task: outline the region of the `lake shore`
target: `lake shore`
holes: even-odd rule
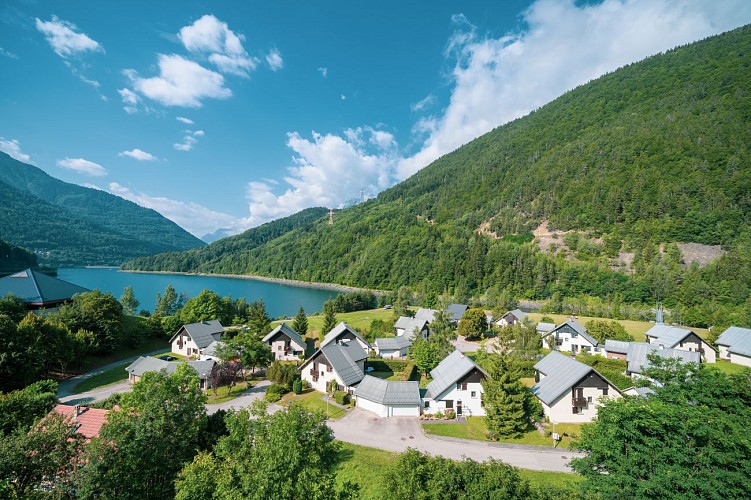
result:
[[[266,282],[306,288],[329,290],[344,293],[359,291],[368,291],[373,293],[377,296],[383,295],[389,292],[369,289],[329,283],[307,282],[307,281],[251,275],[224,274],[202,273],[155,271],[124,270],[120,269],[119,272],[127,273],[144,274],[178,275],[189,276],[232,278]]]

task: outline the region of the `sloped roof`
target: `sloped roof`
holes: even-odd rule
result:
[[[99,437],[99,433],[106,420],[109,410],[84,407],[80,407],[78,416],[76,416],[76,411],[75,406],[61,404],[57,404],[52,411],[59,414],[70,418],[71,423],[75,425],[74,430],[88,439]]]
[[[427,387],[427,397],[434,399],[442,394],[448,388],[475,368],[487,377],[487,373],[476,365],[469,357],[457,350],[455,350],[445,358],[430,372],[432,380]]]
[[[392,338],[379,338],[375,339],[375,345],[379,351],[384,350],[400,350],[407,347],[411,347],[412,343],[406,335],[396,337]]]
[[[515,309],[506,313],[507,315],[510,314],[517,318],[520,321],[522,321],[526,318],[526,314],[519,309]]]
[[[648,354],[655,353],[664,358],[675,358],[680,359],[685,363],[698,363],[702,360],[700,353],[677,349],[669,348],[661,348],[657,345],[644,342],[631,342],[626,356],[627,364],[627,372],[632,373],[641,374],[642,370],[651,366],[648,358]]]
[[[323,341],[319,344],[321,348],[332,342],[336,341],[339,336],[349,331],[353,336],[361,341],[364,345],[370,346],[370,344],[352,327],[343,321],[338,324],[325,336]]]
[[[733,326],[731,326],[720,335],[716,342],[717,345],[727,346],[729,352],[746,356],[751,356],[751,329]]]
[[[669,348],[673,348],[686,338],[686,337],[695,332],[685,329],[664,324],[656,324],[648,330],[645,335],[656,339],[653,343]]]
[[[446,309],[447,313],[451,316],[450,320],[459,322],[468,308],[468,306],[464,304],[449,304]]]
[[[591,372],[595,370],[591,367],[557,351],[552,351],[535,365],[533,368],[546,376],[530,390],[536,395],[539,399],[548,405],[552,404],[575,384],[581,380]]]
[[[0,279],[0,296],[4,296],[9,293],[19,298],[25,303],[30,305],[41,306],[45,304],[57,303],[70,299],[76,294],[91,291],[85,288],[47,275],[31,269],[27,269]]]
[[[170,340],[170,344],[183,329],[190,335],[191,339],[195,342],[199,349],[204,349],[217,339],[214,338],[215,335],[221,335],[225,330],[218,320],[214,320],[204,321],[196,323],[186,324],[181,327]]]
[[[439,311],[434,309],[424,308],[419,308],[415,314],[415,318],[423,320],[429,323],[429,322],[433,321],[435,316]]]
[[[630,344],[630,342],[625,341],[621,341],[606,339],[604,346],[605,350],[609,352],[613,352],[621,354],[627,354]]]
[[[540,333],[549,333],[555,330],[556,326],[554,323],[540,322],[538,322],[536,327],[536,331]]]
[[[128,366],[125,369],[127,372],[136,376],[141,376],[147,372],[157,372],[163,370],[168,374],[176,373],[178,365],[186,364],[197,372],[200,378],[204,379],[208,377],[216,363],[214,360],[194,361],[190,361],[186,363],[170,362],[156,358],[141,356]]]
[[[294,342],[300,347],[305,350],[306,346],[306,343],[302,337],[293,329],[285,323],[282,323],[275,328],[261,340],[266,343],[273,341],[273,339],[279,335],[283,334],[290,338]]]
[[[419,318],[400,317],[399,319],[406,318],[405,321],[401,321],[397,326],[396,323],[394,327],[404,329],[404,336],[411,337],[417,332],[415,331],[420,332],[424,330],[428,323],[426,320]]]
[[[554,331],[556,331],[565,325],[569,326],[580,335],[587,340],[590,344],[594,346],[598,346],[598,341],[591,336],[587,333],[587,329],[577,321],[572,319],[569,319],[555,328]]]
[[[356,397],[386,405],[393,404],[421,404],[419,382],[415,381],[387,381],[366,374],[365,376],[356,388],[354,393]]]
[[[363,380],[364,374],[357,364],[357,361],[367,358],[367,354],[362,357],[363,350],[360,345],[347,343],[343,344],[331,343],[321,348],[320,350],[340,377],[346,386],[351,386]]]

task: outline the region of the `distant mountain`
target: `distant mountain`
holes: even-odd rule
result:
[[[655,300],[692,305],[713,300],[740,305],[751,295],[751,73],[751,27],[746,27],[634,63],[571,91],[529,115],[495,129],[438,160],[372,200],[337,212],[333,227],[323,219],[293,229],[250,250],[235,245],[241,237],[228,238],[197,252],[141,259],[127,264],[130,268],[253,274],[390,289],[406,284],[426,293],[497,294],[506,289],[518,296],[533,298],[586,295],[648,303]],[[670,242],[690,242],[722,246],[730,252],[704,271],[681,270],[680,255]],[[531,232],[546,221],[550,228],[580,232],[557,240],[568,252],[541,251]],[[632,263],[620,273],[610,269],[623,262]],[[621,263],[613,261],[623,251]]]
[[[200,239],[207,244],[212,243],[218,240],[232,235],[229,228],[220,228],[213,232],[203,235]]]
[[[38,263],[36,255],[22,248],[10,244],[4,241],[0,241],[0,277],[27,268],[38,268]]]
[[[43,263],[77,265],[118,265],[125,259],[168,251],[184,250],[204,245],[201,241],[155,211],[102,191],[63,182],[50,176],[36,167],[18,161],[0,152],[0,237],[11,243],[34,251]]]

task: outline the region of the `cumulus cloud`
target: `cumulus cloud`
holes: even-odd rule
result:
[[[140,94],[167,106],[194,107],[201,107],[203,99],[209,98],[220,99],[229,98],[232,94],[231,90],[225,87],[224,77],[219,73],[210,70],[195,62],[175,54],[170,55],[158,54],[159,75],[151,78],[143,78],[134,70],[125,70],[124,74],[130,80],[134,87]]]
[[[65,158],[56,162],[57,166],[80,173],[96,177],[102,177],[107,175],[107,170],[101,165],[82,158],[69,158]]]
[[[696,0],[608,0],[595,4],[576,2],[572,0],[537,0],[522,15],[525,30],[495,38],[480,35],[465,17],[454,16],[455,32],[447,44],[446,55],[454,64],[451,79],[452,90],[449,104],[438,116],[422,118],[415,126],[415,133],[428,135],[422,147],[415,155],[401,160],[397,173],[398,180],[406,178],[439,157],[498,126],[528,113],[567,91],[620,67],[659,52],[737,27],[751,21],[751,2],[736,0],[721,3]]]
[[[326,67],[320,67],[316,69],[318,70],[316,71],[320,72],[323,77],[326,78],[328,74],[328,68]]]
[[[266,56],[266,61],[269,66],[273,71],[277,71],[282,69],[284,64],[280,51],[276,49],[272,49]]]
[[[127,88],[117,89],[124,105],[123,109],[129,114],[135,114],[138,110],[139,96]]]
[[[196,143],[197,143],[198,137],[203,137],[205,134],[203,130],[192,131],[190,130],[186,130],[181,143],[177,143],[173,144],[173,149],[180,151],[191,151]]]
[[[104,52],[104,48],[99,43],[83,33],[75,32],[78,28],[72,23],[61,19],[53,15],[50,21],[45,21],[35,18],[35,24],[38,31],[42,33],[54,52],[61,57],[66,65],[76,77],[85,83],[92,86],[98,91],[100,87],[99,82],[86,76],[86,67],[80,60],[83,55],[90,52]],[[106,101],[106,97],[100,93],[100,97]]]
[[[179,116],[175,118],[177,119],[176,120],[185,124],[191,125],[194,124],[193,120],[190,119],[185,117]]]
[[[44,36],[57,55],[63,58],[67,58],[87,52],[105,52],[100,44],[83,33],[76,33],[77,28],[74,24],[59,18],[53,15],[51,21],[42,21],[36,17],[36,27]]]
[[[212,15],[204,15],[191,25],[181,28],[178,34],[178,38],[189,52],[203,55],[222,72],[247,77],[257,66],[259,62],[257,58],[249,56],[242,44],[244,36],[233,32],[225,22],[221,21]]]
[[[232,228],[234,232],[240,232],[238,219],[228,214],[212,210],[193,202],[184,202],[163,197],[134,192],[128,188],[114,182],[108,185],[109,192],[147,208],[155,210],[164,216],[198,237],[213,232],[218,228]]]
[[[156,156],[137,148],[119,153],[119,156],[124,157],[122,156],[129,157],[135,159],[139,161],[155,161],[159,159]]]
[[[310,140],[297,133],[288,134],[287,145],[295,154],[284,181],[288,187],[278,196],[274,191],[275,185],[270,181],[249,183],[247,191],[250,215],[243,223],[248,227],[291,214],[308,207],[316,206],[340,207],[348,200],[360,197],[361,190],[371,195],[387,188],[391,181],[390,173],[396,163],[398,146],[392,134],[388,132],[367,127],[345,130],[344,137],[331,134],[324,135],[313,132]]]
[[[0,137],[0,151],[4,152],[13,158],[24,163],[33,164],[29,155],[22,152],[19,141],[15,139],[5,139],[4,137]]]

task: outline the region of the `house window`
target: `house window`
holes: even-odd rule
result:
[[[457,383],[456,385],[456,389],[459,390],[467,390],[467,383]]]
[[[332,366],[327,366],[327,372],[332,372],[333,370]]]
[[[424,406],[425,410],[426,409],[430,408],[430,403],[429,401],[425,401]]]
[[[471,391],[471,398],[475,398],[477,397],[476,395],[476,391]]]
[[[592,397],[590,396],[588,396],[587,399],[588,404],[591,404],[592,402]]]
[[[282,345],[278,345],[278,351],[282,351],[283,347]]]
[[[445,401],[446,409],[453,409],[453,400],[447,400]]]
[[[683,344],[685,343],[681,342],[679,344],[680,348],[681,347],[685,346]]]
[[[609,388],[607,387],[603,388],[602,389],[602,394],[603,396],[607,396],[609,391]]]
[[[579,412],[579,408],[575,406],[573,407],[572,408],[572,413],[574,414],[578,414]]]

